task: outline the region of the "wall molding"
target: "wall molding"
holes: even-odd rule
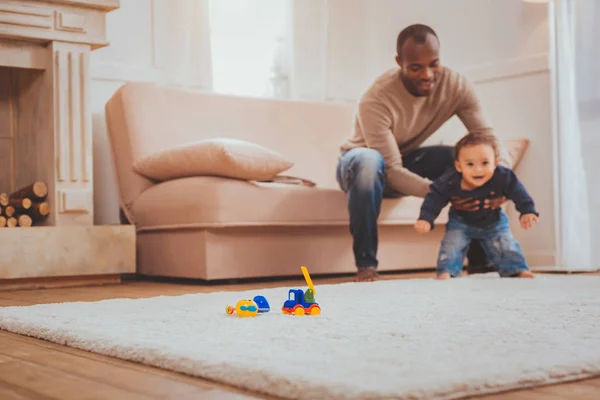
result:
[[[482,65],[466,69],[464,74],[474,83],[485,83],[503,80],[507,79],[511,79],[525,75],[550,72],[550,65],[549,54],[543,53],[515,59],[503,61],[491,64]]]

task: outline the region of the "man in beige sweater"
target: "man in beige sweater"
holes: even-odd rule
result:
[[[353,249],[358,270],[356,281],[372,281],[377,279],[377,257],[378,233],[377,222],[383,197],[390,196],[411,195],[423,198],[428,193],[430,183],[453,165],[452,146],[420,146],[424,141],[438,130],[447,120],[456,115],[465,126],[468,132],[483,132],[493,130],[483,117],[479,101],[471,84],[467,79],[449,68],[441,65],[439,56],[440,42],[434,30],[427,26],[418,24],[407,27],[398,35],[396,60],[399,67],[386,72],[376,79],[360,100],[356,114],[352,136],[342,144],[337,170],[337,178],[341,188],[347,194],[350,219],[350,231],[353,237]],[[481,267],[486,263],[485,254],[478,242],[472,242],[468,254],[469,264]],[[480,206],[476,201],[457,201],[452,203],[457,209],[472,210]],[[499,198],[486,201],[483,207],[498,208],[506,199]],[[501,163],[511,168],[511,159],[502,148]]]

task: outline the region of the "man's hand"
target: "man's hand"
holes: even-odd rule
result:
[[[452,197],[450,201],[452,205],[456,210],[463,211],[475,211],[479,209],[479,204],[480,204],[479,200],[471,198],[466,198]]]
[[[503,197],[495,197],[490,199],[486,199],[484,203],[484,208],[490,208],[493,210],[500,208],[507,200],[506,197],[502,196]],[[495,195],[495,193],[491,191],[490,195]]]
[[[425,220],[418,220],[414,226],[415,231],[419,233],[426,233],[430,231],[431,230],[431,226],[429,222]]]
[[[526,230],[530,229],[533,225],[533,223],[537,223],[538,221],[538,217],[534,214],[525,214],[521,216],[520,221],[521,227]]]
[[[456,210],[463,211],[475,211],[479,210],[480,206],[480,200],[471,198],[466,198],[452,197],[450,201],[452,205]],[[487,209],[489,208],[493,210],[500,208],[507,200],[503,195],[502,197],[498,197],[487,199],[483,202],[483,207]],[[492,192],[490,193],[492,196],[496,193]]]

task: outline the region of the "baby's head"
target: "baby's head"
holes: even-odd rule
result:
[[[455,146],[455,168],[462,174],[464,182],[472,188],[480,187],[486,183],[493,175],[499,159],[499,153],[497,139],[493,134],[485,133],[469,133],[459,140]]]

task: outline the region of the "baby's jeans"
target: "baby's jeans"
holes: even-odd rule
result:
[[[500,220],[493,224],[483,228],[467,225],[462,218],[451,210],[444,237],[442,241],[437,264],[437,274],[448,273],[453,277],[460,275],[467,250],[472,239],[479,239],[482,246],[488,257],[498,268],[499,274],[503,277],[515,276],[522,271],[528,271],[529,269],[519,244],[514,238],[510,229],[508,217],[502,209]]]

